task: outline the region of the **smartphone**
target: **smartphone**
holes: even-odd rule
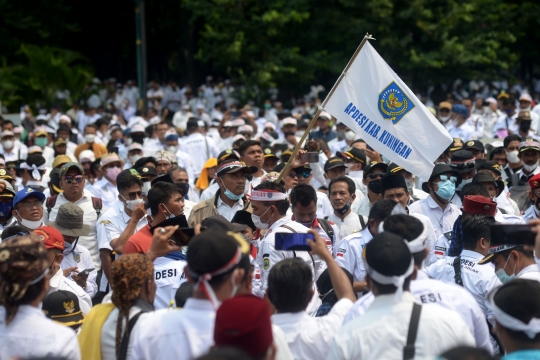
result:
[[[530,225],[515,225],[499,224],[495,224],[490,226],[491,242],[490,246],[499,245],[533,245],[534,247],[536,234],[532,232]]]
[[[90,269],[86,269],[82,272],[88,274],[94,270],[96,269],[94,268],[88,268]]]
[[[291,250],[300,251],[311,251],[311,249],[307,243],[307,239],[314,241],[314,238],[312,234],[302,233],[275,233],[275,250],[293,251]]]
[[[368,150],[373,151],[373,148],[369,145],[366,143],[366,147]]]
[[[490,103],[486,101],[483,101],[482,105],[485,107],[489,106]]]
[[[319,161],[319,153],[315,152],[308,152],[306,153],[300,154],[299,158],[301,162],[316,163],[320,162]]]

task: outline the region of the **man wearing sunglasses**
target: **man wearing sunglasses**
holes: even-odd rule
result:
[[[456,191],[457,195],[459,195],[461,190],[463,186],[473,181],[473,178],[476,173],[476,159],[474,155],[470,151],[466,150],[458,150],[452,154],[450,166],[459,173],[462,179],[461,183],[456,187]],[[455,206],[461,207],[462,203],[461,196],[454,196],[451,201]]]
[[[540,173],[539,161],[540,155],[540,144],[535,140],[531,138],[527,138],[524,142],[520,143],[518,155],[523,165],[522,169],[512,175],[512,186],[510,189],[510,193],[512,197],[516,202],[520,210],[523,211],[527,210],[531,204],[529,197],[530,187],[527,182],[534,176]]]
[[[448,165],[444,164],[436,164],[428,181],[422,184],[422,190],[430,194],[427,198],[419,200],[409,205],[409,212],[422,214],[428,217],[434,227],[436,238],[438,238],[444,234],[450,236],[455,222],[461,212],[457,206],[451,203],[451,199],[455,194],[455,189],[461,182],[461,176],[457,171]]]

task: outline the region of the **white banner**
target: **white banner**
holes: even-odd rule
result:
[[[436,160],[453,140],[447,131],[389,66],[367,40],[356,58],[330,98],[325,99],[325,110],[349,127],[363,139],[375,150],[413,174],[427,180],[430,176]]]

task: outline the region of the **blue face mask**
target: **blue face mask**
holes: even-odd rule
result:
[[[47,141],[48,142],[46,137],[38,137],[35,142],[37,146],[41,147],[45,147],[47,145]]]
[[[222,183],[225,189],[225,193],[224,191],[225,196],[231,200],[236,201],[237,201],[243,198],[244,194],[237,195],[233,193],[228,189],[225,186],[222,181]]]
[[[455,192],[455,184],[450,180],[445,180],[447,181],[442,181],[438,183],[438,189],[436,192],[436,194],[445,200],[450,200],[454,194]]]
[[[0,203],[0,217],[9,218],[12,216],[12,204],[10,203]]]
[[[165,219],[170,219],[175,218],[175,215],[170,212],[167,207],[163,204],[164,208],[168,211],[170,215],[165,217],[167,218]]]
[[[507,274],[504,269],[505,269],[506,266],[510,257],[510,255],[509,255],[505,264],[503,268],[498,269],[495,273],[496,275],[503,284],[505,284],[514,279],[515,279],[516,275],[513,273],[510,275]],[[516,264],[513,271],[515,272]]]

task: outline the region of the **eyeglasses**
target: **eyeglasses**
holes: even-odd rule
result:
[[[298,176],[296,172],[291,172],[287,175],[290,177],[294,179],[294,178],[298,178]]]
[[[75,181],[78,183],[80,183],[84,180],[84,176],[82,175],[74,175],[76,176],[70,175],[66,175],[64,181],[68,184],[74,183],[72,182]]]
[[[453,176],[448,177],[447,175],[440,175],[439,177],[441,181],[445,181],[449,180],[453,183],[456,183],[457,181],[457,177]]]
[[[386,175],[386,173],[378,172],[376,173],[371,173],[367,175],[368,178],[372,180],[379,178],[383,179]]]
[[[459,170],[464,169],[473,169],[475,166],[475,161],[467,161],[469,162],[459,163],[451,163],[450,166]]]
[[[43,207],[43,206],[42,202],[38,201],[35,201],[31,202],[20,202],[19,205],[24,208],[27,209],[31,209],[35,207],[39,209]]]
[[[131,192],[127,193],[127,196],[129,199],[133,199],[142,198],[142,194],[143,195],[142,191],[139,191],[135,192]],[[125,200],[127,200],[126,197],[123,196]]]
[[[306,178],[306,179],[310,177],[311,175],[312,170],[304,170],[300,171],[295,171],[295,173],[298,178],[302,177]]]

